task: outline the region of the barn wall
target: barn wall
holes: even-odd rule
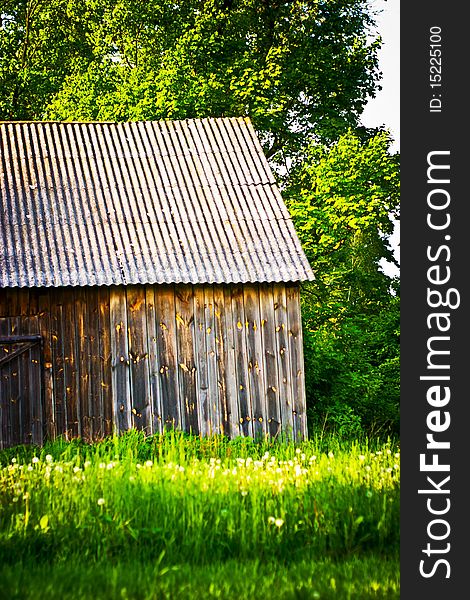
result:
[[[276,435],[282,428],[298,440],[306,435],[305,399],[302,338],[298,284],[272,284],[206,285],[157,285],[151,286],[15,289],[0,290],[0,325],[3,330],[34,326],[43,337],[43,410],[46,434],[52,437],[65,433],[69,437],[81,436],[87,439],[98,439],[114,430],[123,431],[135,426],[150,433],[162,431],[165,426],[174,426],[203,435],[223,432],[231,436],[267,434]]]

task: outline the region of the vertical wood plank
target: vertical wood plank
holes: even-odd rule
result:
[[[56,436],[60,436],[65,435],[67,430],[66,419],[64,375],[63,336],[62,326],[63,322],[62,307],[63,290],[51,288],[50,295],[50,327],[52,358],[52,365],[54,393],[54,414],[55,420],[54,427]]]
[[[87,300],[85,288],[78,287],[74,289],[75,325],[75,335],[78,361],[78,383],[77,387],[78,393],[79,436],[87,441],[92,441],[92,415],[90,387],[90,378],[91,372],[89,342],[89,326],[87,310]]]
[[[235,355],[234,351],[230,288],[227,285],[227,303],[224,296],[224,287],[219,285],[213,285],[215,343],[217,367],[217,386],[221,419],[221,433],[234,437],[240,435],[240,427],[236,389],[235,364]]]
[[[91,436],[93,440],[100,440],[103,436],[103,425],[102,421],[103,409],[101,386],[100,335],[99,330],[99,312],[98,287],[87,287],[86,292],[87,314],[86,312],[88,345],[89,383],[90,412],[91,422]]]
[[[39,294],[39,290],[35,288],[35,289],[30,288],[32,289],[28,289],[29,295],[28,293],[29,299],[29,304],[28,308],[29,312],[28,314],[32,316],[38,314],[39,312],[39,306],[38,302]]]
[[[30,389],[30,378],[33,374],[33,365],[31,362],[33,349],[28,350],[19,357],[18,364],[18,383],[19,389],[18,393],[19,432],[19,443],[29,444],[32,440],[32,411]],[[19,317],[17,319],[18,326],[17,329],[19,335],[26,335],[30,333],[29,312],[29,291],[26,287],[18,290]]]
[[[148,344],[146,302],[145,287],[137,285],[127,287],[128,336],[129,340],[130,373],[131,385],[131,402],[132,426],[147,433],[151,433],[151,418],[150,385],[148,357]]]
[[[99,336],[100,358],[100,384],[101,390],[103,411],[102,418],[102,429],[103,435],[110,435],[113,431],[113,401],[111,355],[111,331],[110,306],[110,296],[109,287],[101,285],[98,289],[99,317]]]
[[[9,426],[10,414],[10,400],[11,396],[10,383],[10,369],[8,364],[0,366],[0,408],[2,417],[1,420],[1,438],[0,447],[5,448],[9,446],[11,438],[11,427]],[[9,334],[10,326],[9,320],[6,316],[5,317],[0,318],[0,336],[6,336]],[[0,345],[0,359],[8,356],[11,352],[11,345]],[[7,313],[6,309],[3,313]]]
[[[264,372],[267,413],[267,430],[270,436],[277,436],[281,431],[281,424],[279,390],[278,359],[275,332],[274,301],[273,296],[273,288],[271,284],[264,283],[259,285],[260,303],[260,319]]]
[[[295,440],[299,441],[307,437],[305,392],[302,335],[302,327],[300,313],[300,299],[299,286],[296,284],[288,284],[286,289],[288,324],[288,339],[291,369],[291,378],[293,393],[293,426]]]
[[[264,437],[267,431],[267,419],[266,396],[264,384],[263,361],[261,342],[260,312],[259,305],[259,292],[258,285],[254,284],[244,284],[245,325],[247,342],[247,350],[248,372],[252,402],[253,416],[253,429],[255,437]]]
[[[239,284],[232,287],[232,309],[236,374],[236,379],[239,419],[241,426],[241,433],[245,436],[253,436],[252,414],[252,410],[249,385],[247,357],[247,347],[245,335],[245,316],[243,286]]]
[[[10,381],[9,425],[10,429],[10,435],[11,445],[19,444],[22,440],[22,408],[21,387],[20,383],[21,379],[21,367],[23,356],[20,355],[9,363],[8,366]],[[9,322],[9,333],[12,335],[21,335],[20,317],[10,317]],[[11,353],[20,348],[21,344],[14,344],[10,346]],[[19,312],[19,306],[16,310]]]
[[[19,288],[4,288],[4,293],[6,296],[6,303],[7,307],[6,311],[6,315],[12,317],[19,315],[20,313]]]
[[[207,360],[205,325],[205,310],[204,291],[203,286],[197,285],[194,288],[194,344],[195,354],[197,389],[197,399],[199,430],[200,434],[204,436],[208,434],[210,430],[211,414],[210,408],[209,387]]]
[[[6,296],[4,289],[0,290],[0,318],[3,318],[7,316],[7,313]]]
[[[63,365],[64,399],[66,409],[67,435],[68,439],[79,437],[79,402],[78,398],[79,392],[78,382],[79,378],[78,369],[79,360],[78,355],[78,350],[76,338],[75,301],[73,288],[56,289],[53,294],[58,294],[62,308],[62,331]]]
[[[124,287],[112,286],[110,290],[111,347],[112,364],[112,386],[114,403],[113,412],[114,429],[116,433],[123,432],[129,430],[131,426],[131,408],[130,389],[129,366],[128,341],[127,331],[128,327],[127,320],[127,312],[125,291]]]
[[[145,300],[146,306],[147,332],[147,344],[149,356],[148,358],[149,366],[149,379],[150,389],[149,387],[151,410],[151,433],[162,433],[163,429],[163,413],[159,372],[160,368],[157,344],[157,338],[158,334],[157,327],[155,300],[155,286],[146,286],[145,291],[146,296]]]
[[[40,364],[33,364],[35,351],[37,355],[37,346],[26,350],[19,358],[19,379],[20,391],[19,389],[21,422],[20,443],[27,444],[32,443],[33,415],[31,380],[38,369]],[[19,318],[20,323],[19,332],[22,335],[27,335],[31,333],[30,326],[30,320],[28,316],[23,316]],[[28,309],[27,296],[26,298],[26,307],[22,304],[22,313],[25,308],[27,315]],[[22,299],[23,303],[25,299],[23,295]]]
[[[30,303],[29,299],[30,295],[28,288],[18,288],[18,303],[19,309],[18,316],[22,316],[27,317],[30,313],[30,309],[29,305]]]
[[[237,369],[237,361],[235,347],[235,323],[232,306],[232,293],[230,285],[225,285],[223,289],[224,318],[221,318],[220,322],[221,330],[225,325],[225,335],[222,336],[224,347],[224,354],[226,369],[226,385],[227,399],[229,414],[230,434],[233,438],[243,434],[241,421],[240,408],[238,400]]]
[[[28,386],[29,403],[31,408],[31,443],[38,445],[42,445],[44,441],[45,424],[44,415],[44,392],[42,382],[42,371],[43,367],[41,355],[43,348],[43,343],[36,345],[30,352],[28,358],[30,365],[30,372]],[[29,333],[36,334],[40,332],[39,318],[37,314],[29,318]]]
[[[209,434],[218,434],[222,433],[224,429],[222,419],[223,409],[220,403],[217,372],[217,356],[214,305],[213,285],[203,285],[205,316],[206,353],[208,373],[210,417],[209,424]]]
[[[182,424],[183,429],[196,435],[199,434],[198,411],[196,389],[196,370],[194,354],[194,310],[193,289],[191,285],[180,284],[175,287],[176,329],[179,393],[179,401],[183,417]]]
[[[282,430],[289,439],[293,439],[294,434],[293,429],[293,403],[291,381],[291,371],[288,338],[287,302],[285,284],[276,282],[273,286],[274,314],[276,346],[279,382],[280,418],[282,426]]]
[[[45,431],[47,437],[52,439],[56,436],[54,408],[54,393],[53,380],[52,357],[51,325],[50,308],[50,294],[49,289],[41,288],[38,297],[38,306],[39,312],[38,316],[39,328],[42,339],[43,347],[43,371],[42,375],[44,384],[44,418],[46,426]]]
[[[157,352],[158,356],[162,405],[162,422],[166,428],[182,428],[182,417],[178,400],[179,377],[177,361],[175,306],[175,290],[173,285],[163,285],[154,287],[157,330]]]

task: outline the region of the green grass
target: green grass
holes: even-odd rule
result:
[[[13,598],[232,598],[258,598],[273,588],[280,598],[399,598],[399,449],[392,444],[340,444],[335,438],[310,440],[299,444],[221,438],[202,439],[175,433],[149,437],[132,432],[90,446],[79,441],[55,441],[42,448],[20,447],[0,452],[0,597]]]

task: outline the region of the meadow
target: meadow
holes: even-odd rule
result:
[[[131,432],[90,445],[77,440],[49,442],[41,448],[23,446],[0,451],[0,599],[84,600],[182,598],[287,598],[341,599],[399,598],[399,504],[400,450],[394,442],[339,442],[335,437],[315,438],[299,443],[216,437],[203,439],[173,432],[154,437]]]

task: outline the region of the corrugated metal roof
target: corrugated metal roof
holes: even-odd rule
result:
[[[313,279],[312,273],[257,137],[249,120],[238,118],[211,118],[176,121],[112,123],[20,122],[0,123],[0,286],[63,286],[117,284],[294,281]]]

